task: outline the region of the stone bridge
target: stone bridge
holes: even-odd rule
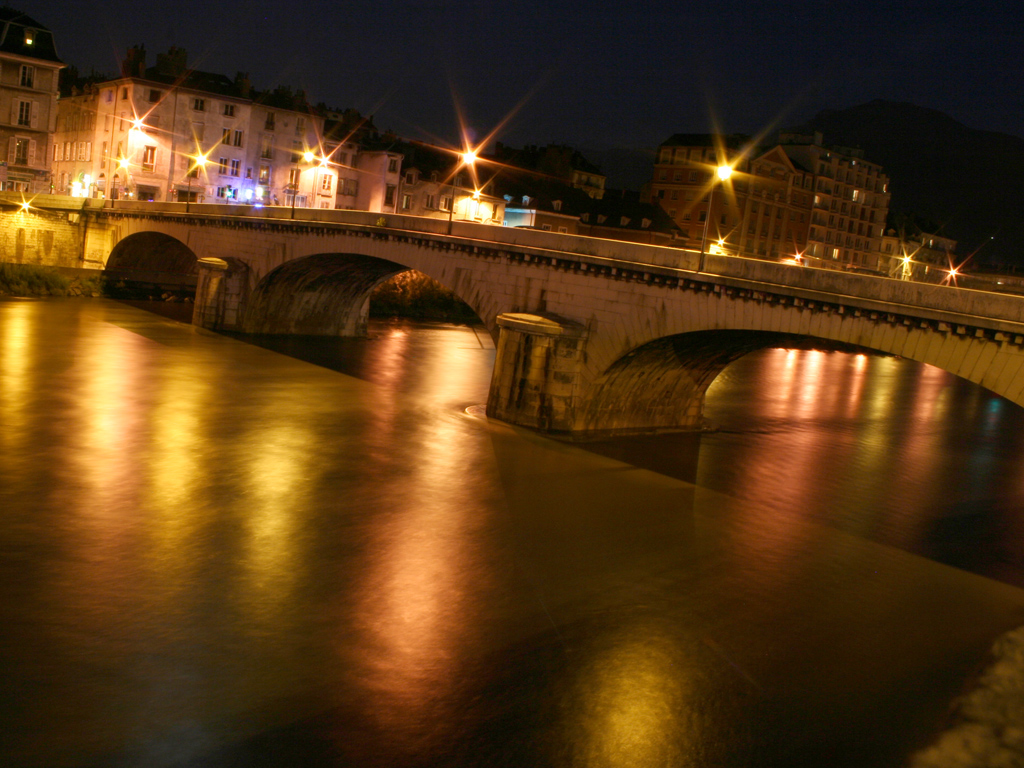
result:
[[[708,256],[701,271],[694,251],[456,222],[449,235],[448,221],[337,210],[298,210],[229,206],[109,202],[40,197],[28,211],[0,198],[5,260],[103,268],[142,275],[162,273],[198,279],[193,323],[211,329],[274,334],[355,335],[365,332],[370,291],[393,275],[412,268],[447,286],[473,308],[498,345],[487,410],[491,417],[543,430],[577,434],[699,428],[706,389],[727,364],[753,350],[809,338],[828,344],[845,344],[932,364],[1024,405],[1024,298],[724,256]]]

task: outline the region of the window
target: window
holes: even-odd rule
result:
[[[403,210],[410,210],[412,203],[412,196],[409,194],[403,194],[402,199],[402,206],[401,206]]]
[[[557,231],[560,233],[566,234],[569,232],[568,231],[567,227],[563,226],[559,226]]]
[[[321,187],[322,192],[327,193],[331,193],[333,186],[333,182],[334,176],[329,173],[325,173],[322,178]]]
[[[216,194],[217,198],[226,198],[227,189],[226,187],[217,187]]]
[[[698,178],[698,172],[694,171],[691,171],[689,175],[689,183],[693,183],[697,182]]]
[[[252,167],[247,167],[246,169],[245,178],[251,180],[253,176],[252,170],[253,171]]]
[[[699,214],[698,221],[702,223],[706,221],[707,217],[707,212],[702,210]]]
[[[24,34],[23,40],[25,45],[30,47],[34,45],[36,34],[36,30],[28,28],[26,28]]]
[[[271,131],[275,129],[275,115],[273,112],[269,112],[266,114],[265,125],[265,130],[269,130]]]
[[[220,157],[218,161],[218,172],[223,175],[227,175],[229,166],[228,159],[224,157]]]
[[[223,109],[223,115],[227,117],[233,117],[235,114],[235,105],[231,104],[224,104]]]
[[[161,99],[162,95],[162,91],[155,89],[149,89],[148,101],[151,103],[156,103]]]
[[[60,153],[60,146],[57,142],[54,145],[53,158],[53,162],[57,162],[61,160]]]
[[[394,185],[386,185],[384,201],[384,205],[393,205],[395,198],[395,191],[396,189]],[[393,160],[390,162],[398,162]]]
[[[425,197],[425,201],[424,206],[428,209],[434,209],[436,206],[436,196],[432,194],[426,194]]]
[[[233,140],[232,142],[234,146],[239,147],[243,147],[243,131],[239,130],[235,130],[233,133]]]
[[[29,163],[30,149],[30,140],[26,139],[18,138],[14,140],[14,156],[13,160],[16,165],[26,165]]]
[[[406,183],[411,185],[416,183],[415,173],[410,170],[405,177]]]
[[[296,135],[302,135],[305,131],[305,119],[302,117],[298,117],[296,122],[296,126],[295,131]]]
[[[335,162],[339,165],[348,165],[348,154],[343,152],[335,154]]]
[[[449,196],[442,196],[440,200],[440,211],[451,211],[452,203],[452,198]]]
[[[541,224],[541,230],[546,231],[551,231],[552,228],[550,224],[546,223],[542,223],[544,224]]]
[[[205,99],[201,98],[194,98],[193,103],[193,110],[198,111],[205,111]]]
[[[231,132],[229,128],[222,128],[222,144],[226,145],[230,145],[230,136]]]
[[[347,178],[343,180],[342,191],[342,195],[353,196],[357,195],[357,180],[355,179]]]
[[[289,170],[289,179],[288,183],[290,188],[297,188],[299,183],[301,171],[297,168],[293,168]]]
[[[241,160],[237,159],[232,159],[230,162],[230,171],[231,175],[236,177],[240,176],[241,166]]]
[[[22,126],[31,126],[31,121],[32,103],[24,101],[16,101],[17,107],[17,113],[16,124]]]
[[[261,165],[259,169],[258,181],[262,184],[268,184],[270,179],[270,170],[269,166]]]
[[[155,167],[156,146],[146,146],[143,151],[142,169],[145,171],[153,171]]]
[[[397,173],[397,165],[398,163],[397,158],[390,158],[388,162],[388,173]]]
[[[20,86],[27,88],[34,88],[34,67],[27,65],[21,65],[20,70]]]
[[[272,137],[266,135],[261,137],[261,150],[260,157],[264,159],[272,159],[273,157],[272,140],[271,142]]]
[[[560,212],[562,207],[562,200],[556,200],[552,202],[553,211]]]

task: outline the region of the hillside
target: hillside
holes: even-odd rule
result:
[[[980,264],[1003,263],[1024,266],[1024,188],[1019,181],[1024,175],[1024,138],[969,128],[940,112],[910,104],[877,100],[848,109],[822,111],[802,127],[823,132],[826,144],[863,148],[866,158],[881,165],[891,180],[891,209],[898,212],[913,212],[944,225],[946,233],[962,242],[959,251],[965,255],[980,247],[976,258]]]

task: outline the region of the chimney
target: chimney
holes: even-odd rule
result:
[[[187,53],[184,49],[172,46],[166,54],[157,54],[156,61],[156,69],[158,74],[176,78],[185,75],[187,71]]]
[[[237,72],[235,78],[235,84],[240,96],[244,98],[249,98],[251,91],[251,85],[248,73]]]
[[[121,67],[122,77],[144,77],[146,66],[146,53],[144,45],[138,45],[129,48],[123,61]]]

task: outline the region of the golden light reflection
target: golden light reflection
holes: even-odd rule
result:
[[[17,455],[21,444],[27,438],[26,431],[29,414],[29,395],[32,387],[31,372],[36,353],[32,338],[34,321],[38,316],[30,302],[4,302],[0,307],[3,313],[2,338],[0,345],[0,407],[4,415],[4,425],[0,432],[0,438],[11,455]]]
[[[698,755],[701,733],[702,702],[696,686],[690,687],[696,676],[693,660],[677,645],[678,641],[652,625],[635,625],[624,628],[617,636],[610,638],[582,670],[565,710],[579,719],[569,723],[572,730],[569,740],[579,746],[582,765],[598,768],[699,765]]]
[[[376,526],[367,547],[368,559],[355,609],[356,621],[361,625],[365,680],[381,730],[396,739],[410,723],[436,721],[438,734],[455,718],[445,708],[455,701],[454,691],[466,682],[459,679],[464,647],[473,645],[486,592],[490,589],[489,569],[479,567],[479,527],[488,523],[479,513],[477,481],[465,477],[465,460],[459,448],[465,439],[466,421],[456,409],[445,409],[433,419],[418,419],[412,432],[407,421],[402,439],[416,452],[410,475],[387,492],[390,514],[385,523]],[[458,362],[463,351],[451,342],[427,346],[428,359],[417,360],[417,389],[402,396],[405,401],[446,400],[465,378],[465,365]],[[406,337],[391,336],[381,362],[394,368],[389,375],[393,378],[404,377]],[[387,463],[391,458],[384,453],[376,459]],[[383,440],[393,444],[394,436]]]
[[[206,510],[196,502],[204,497],[201,490],[219,471],[200,452],[199,446],[204,443],[204,414],[213,400],[213,386],[208,378],[194,376],[194,367],[187,358],[167,362],[152,409],[151,432],[146,461],[148,466],[147,503],[152,510],[150,537],[157,549],[159,563],[165,566],[175,566],[172,570],[182,573],[191,570],[191,548],[204,525],[208,522]]]

